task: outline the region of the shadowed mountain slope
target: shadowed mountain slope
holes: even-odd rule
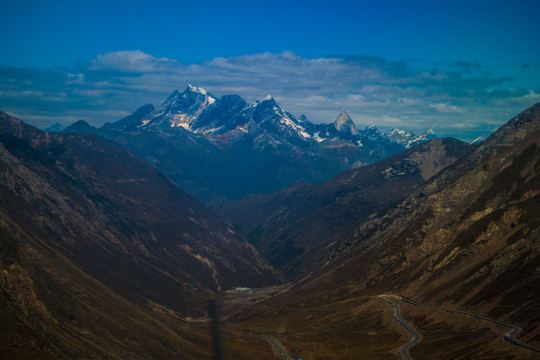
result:
[[[511,120],[471,152],[433,178],[409,196],[393,210],[358,229],[361,236],[337,258],[348,262],[337,274],[345,275],[357,266],[366,267],[363,286],[388,281],[415,295],[422,294],[424,299],[435,299],[469,304],[487,301],[527,304],[535,299],[521,296],[537,294],[540,274],[535,270],[540,264],[540,249],[538,245],[540,206],[540,104],[537,104]]]
[[[404,329],[394,315],[394,310],[378,297],[384,294],[396,303],[403,319],[421,335],[421,340],[409,349],[410,358],[420,360],[443,359],[532,359],[537,359],[540,346],[540,314],[538,302],[540,287],[540,104],[536,104],[511,120],[478,146],[420,186],[381,217],[376,217],[359,226],[356,237],[351,236],[322,267],[280,293],[241,312],[234,319],[235,326],[268,333],[298,357],[335,359],[362,358],[399,359],[399,348],[411,341],[411,333]],[[520,346],[508,341],[517,328],[522,329],[514,338],[532,348]],[[403,301],[398,294],[414,301]]]
[[[540,349],[540,315],[538,301],[540,286],[540,105],[537,104],[509,121],[474,150],[438,174],[406,198],[395,208],[381,218],[372,220],[359,228],[359,236],[348,246],[335,253],[333,259],[318,274],[306,279],[287,296],[298,298],[307,291],[343,299],[386,293],[401,294],[434,308],[445,308],[455,309],[516,325],[523,329],[517,339]],[[480,358],[536,359],[539,353],[527,351],[503,341],[504,328],[498,328],[491,342],[470,346],[459,345],[460,334],[448,335],[450,342],[444,343],[437,332],[422,334],[430,340],[411,347],[411,356],[420,359],[451,357]],[[442,334],[440,319],[447,315],[419,314],[420,310],[411,311],[410,319],[415,327],[437,329]],[[447,329],[464,324],[463,316],[445,318]],[[487,326],[484,321],[467,326],[481,326],[479,332]]]
[[[157,318],[153,318],[149,309],[166,312],[176,317],[199,316],[205,311],[207,299],[217,292],[238,286],[261,286],[278,283],[276,272],[262,260],[254,248],[197,201],[181,191],[170,181],[141,159],[110,141],[91,135],[54,134],[41,131],[5,114],[0,112],[0,231],[1,235],[0,270],[0,303],[3,308],[2,335],[14,331],[13,337],[2,337],[1,348],[12,349],[34,342],[33,351],[58,352],[59,356],[108,357],[131,358],[137,350],[130,349],[129,342],[144,344],[144,333],[148,331],[149,347],[132,346],[142,351],[140,357],[158,357],[175,343],[194,343],[181,336],[189,331],[174,331]],[[119,332],[107,340],[108,330]],[[179,354],[185,350],[170,350]],[[159,327],[165,332],[159,336]],[[65,341],[73,343],[67,348]]]
[[[341,246],[344,239],[348,240],[358,226],[369,219],[381,215],[427,180],[470,150],[470,145],[454,139],[435,139],[407,150],[381,161],[342,173],[321,184],[311,185],[297,185],[273,194],[251,195],[241,200],[223,204],[214,209],[241,231],[273,265],[279,267],[293,278],[298,278],[324,264],[330,254]]]

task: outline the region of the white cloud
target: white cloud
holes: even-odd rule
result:
[[[34,117],[41,113],[40,122],[44,122],[44,114],[49,114],[52,124],[59,118],[82,118],[98,126],[107,121],[116,121],[115,116],[129,112],[146,103],[160,104],[174,89],[183,90],[189,83],[204,87],[214,95],[237,94],[251,102],[272,93],[284,109],[296,115],[304,114],[313,122],[332,122],[342,108],[346,108],[360,127],[371,123],[382,126],[394,126],[418,131],[433,128],[443,135],[459,135],[453,129],[475,129],[479,132],[491,130],[494,122],[501,124],[520,111],[540,100],[538,90],[509,87],[510,79],[479,72],[482,66],[476,63],[463,61],[451,65],[450,69],[437,68],[417,69],[407,63],[370,56],[355,56],[308,59],[290,52],[254,54],[227,58],[220,57],[197,64],[187,65],[173,59],[159,58],[136,50],[101,54],[88,64],[78,64],[77,69],[52,69],[46,70],[11,68],[0,68],[0,109]]]
[[[99,55],[96,58],[93,62],[92,69],[109,69],[128,72],[142,72],[140,73],[149,72],[160,71],[169,67],[173,67],[180,64],[178,62],[164,58],[159,59],[140,51],[136,50],[134,51],[121,51]]]
[[[443,113],[461,113],[464,111],[460,107],[446,103],[436,103],[432,104],[429,104],[429,106],[437,110],[438,112]]]

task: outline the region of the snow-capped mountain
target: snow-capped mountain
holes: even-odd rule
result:
[[[161,106],[140,119],[138,126],[139,130],[147,129],[152,127],[167,130],[177,127],[181,127],[190,132],[203,135],[212,140],[226,139],[238,132],[242,134],[262,128],[270,132],[279,133],[285,137],[297,137],[301,140],[318,142],[314,137],[314,132],[321,129],[305,119],[300,121],[279,107],[274,98],[270,95],[261,100],[254,103],[248,103],[237,95],[225,95],[218,99],[202,88],[190,85],[181,93],[175,90]]]
[[[166,129],[170,127],[182,127],[190,131],[194,130],[192,125],[207,108],[216,102],[216,98],[205,90],[201,88],[188,85],[185,91],[181,93],[176,89],[162,104],[162,105],[142,121],[142,126],[148,126],[161,127]]]
[[[394,142],[398,143],[408,148],[433,139],[437,137],[432,129],[431,129],[426,132],[416,135],[412,132],[393,128],[393,129],[386,131],[383,136]]]
[[[272,192],[300,182],[311,183],[323,181],[340,172],[376,161],[405,149],[410,144],[386,136],[373,126],[359,131],[346,111],[342,111],[333,123],[313,124],[304,114],[297,118],[281,108],[271,95],[250,104],[237,95],[226,95],[218,98],[202,88],[190,85],[182,92],[176,90],[157,108],[146,104],[131,115],[114,123],[105,125],[98,130],[98,134],[117,142],[146,159],[179,185],[184,190],[207,203],[225,199],[239,198],[251,193]]]
[[[261,132],[272,134],[272,138],[285,139],[294,143],[316,144],[328,141],[345,141],[357,147],[362,147],[370,141],[400,144],[406,148],[436,137],[432,130],[420,135],[416,135],[409,131],[394,129],[383,134],[373,124],[360,132],[347,112],[344,108],[332,124],[312,124],[304,114],[298,120],[291,114],[283,110],[271,95],[253,103],[248,103],[237,95],[225,95],[218,99],[203,88],[189,85],[182,93],[176,90],[155,110],[152,105],[145,105],[128,117],[112,124],[108,124],[103,127],[108,130],[132,130],[135,123],[138,132],[151,128],[157,128],[165,131],[180,127],[194,134],[199,134],[216,143],[239,138],[248,133]]]

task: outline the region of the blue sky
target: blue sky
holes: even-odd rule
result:
[[[540,27],[538,21],[540,1],[257,1],[60,1],[1,0],[0,9],[0,109],[40,127],[45,127],[57,121],[68,124],[81,118],[97,126],[121,118],[145,103],[159,104],[175,89],[183,90],[189,83],[204,87],[217,96],[235,92],[251,102],[271,93],[283,108],[296,115],[305,114],[313,122],[331,122],[345,107],[359,127],[371,124],[384,128],[395,126],[419,132],[433,127],[439,135],[469,139],[488,134],[514,115],[540,100]]]

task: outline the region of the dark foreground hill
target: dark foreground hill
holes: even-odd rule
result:
[[[186,347],[195,346],[199,330],[175,329],[172,319],[201,316],[206,310],[207,300],[218,292],[238,286],[258,287],[278,283],[275,271],[262,260],[254,248],[197,201],[184,193],[147,163],[114,143],[92,135],[55,134],[43,132],[0,112],[0,303],[1,309],[0,352],[10,358],[140,358],[160,358],[187,353]],[[161,313],[172,315],[169,320],[160,319]],[[208,348],[196,350],[209,354]]]
[[[284,271],[289,277],[296,279],[321,267],[326,261],[329,255],[343,245],[343,241],[348,241],[359,225],[386,212],[430,178],[470,150],[470,146],[462,141],[449,138],[432,140],[375,163],[344,172],[321,184],[305,185],[297,185],[276,193],[251,195],[241,200],[225,203],[215,207],[216,211],[236,226],[270,263]]]

